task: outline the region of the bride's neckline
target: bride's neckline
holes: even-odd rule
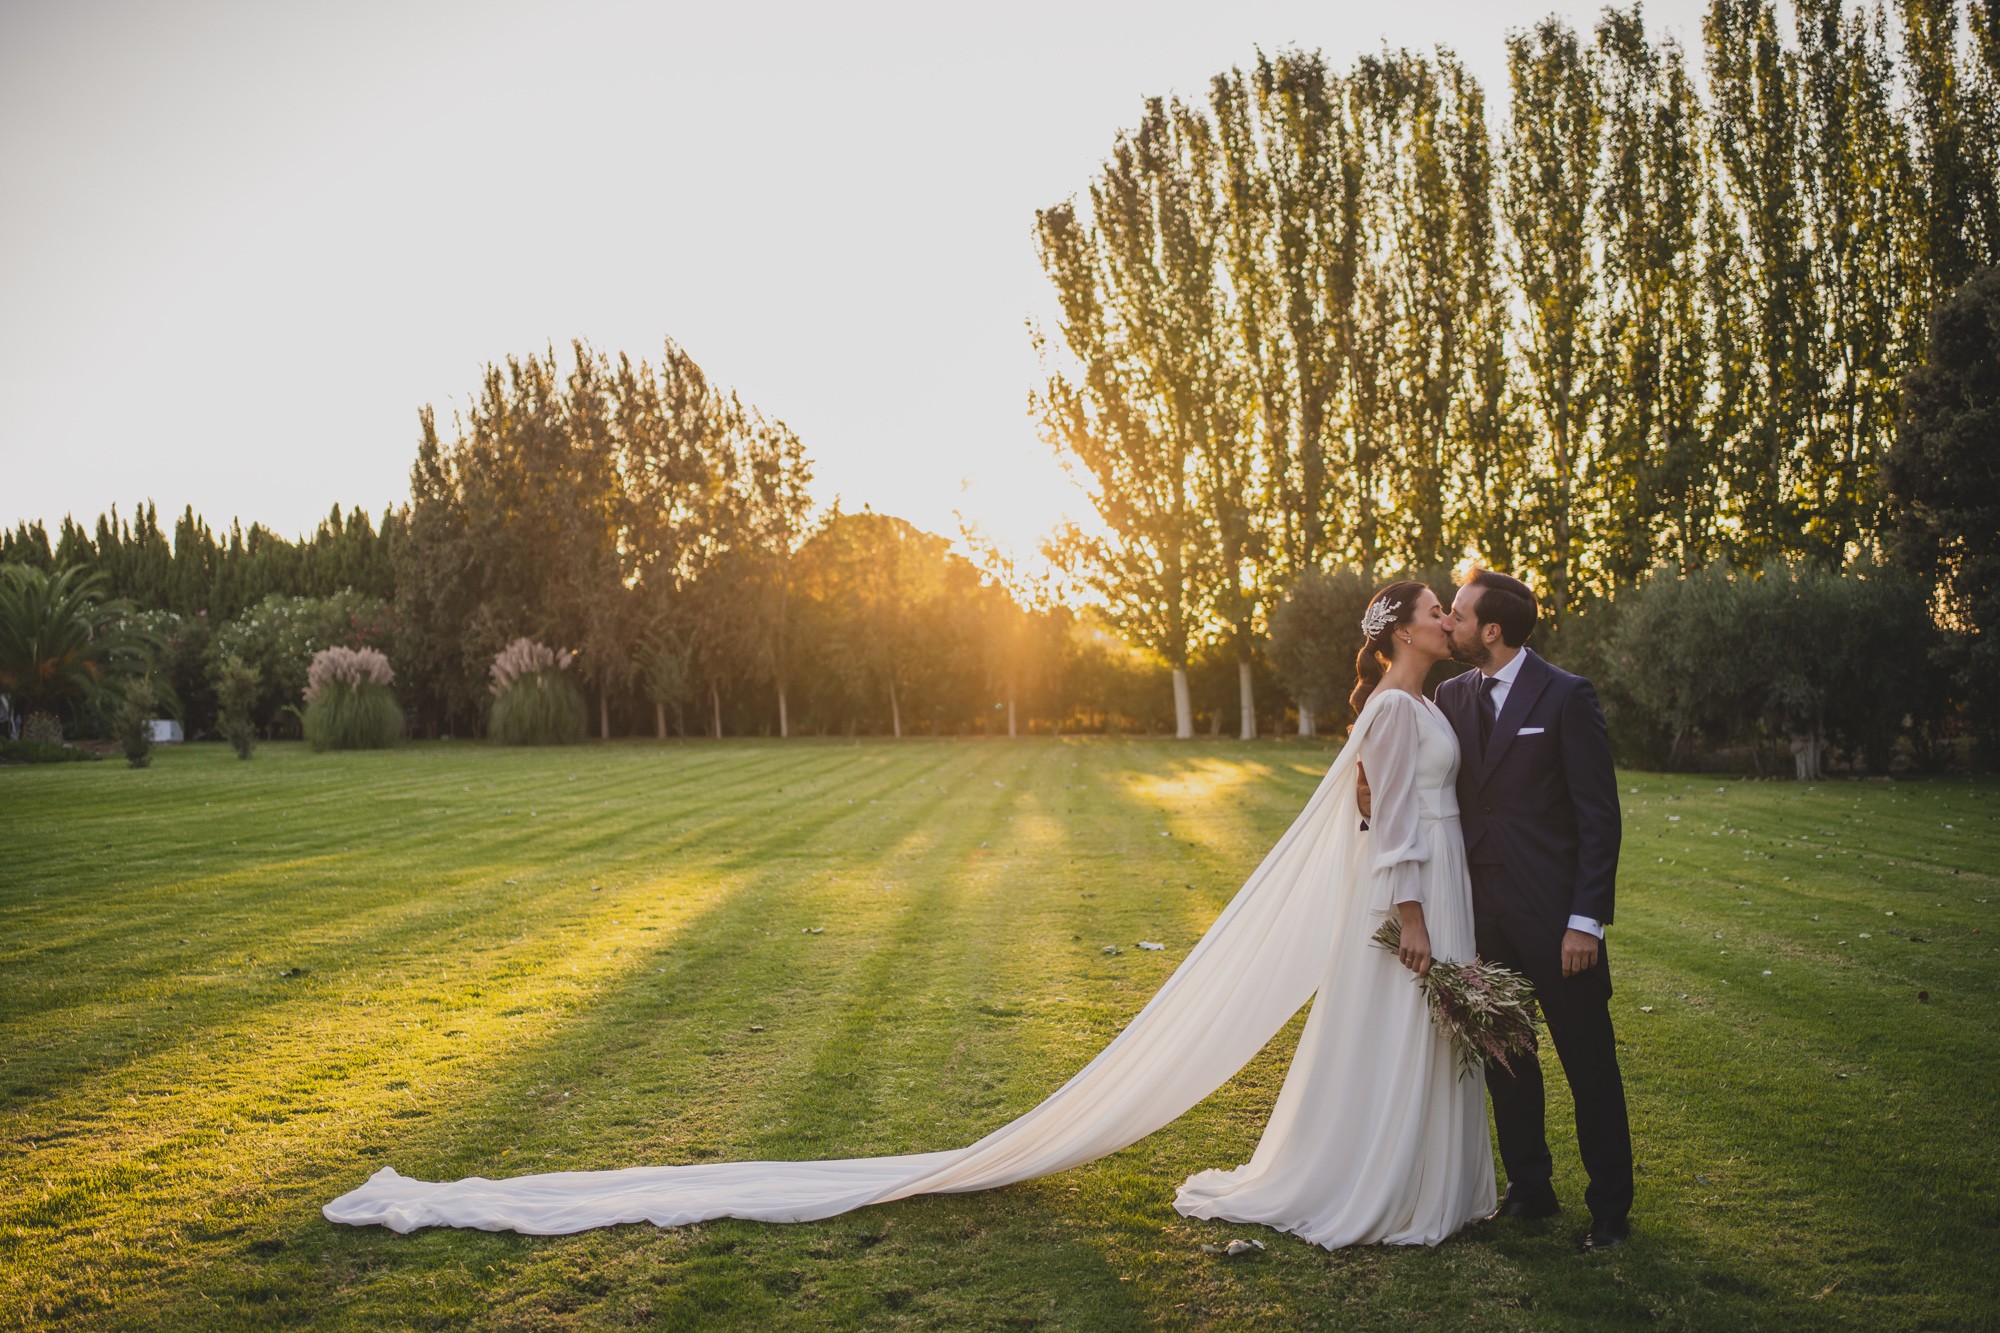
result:
[[[1417,700],[1434,719],[1444,722],[1446,726],[1450,726],[1449,720],[1436,702],[1420,692],[1415,692],[1395,687],[1387,687],[1382,693],[1400,693]]]

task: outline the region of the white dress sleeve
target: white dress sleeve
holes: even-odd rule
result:
[[[1371,911],[1388,912],[1401,902],[1425,902],[1424,867],[1431,857],[1428,842],[1423,836],[1417,785],[1423,719],[1418,715],[1422,705],[1400,691],[1392,691],[1375,705],[1360,738],[1360,759],[1365,766],[1371,793],[1371,811],[1368,834],[1373,877],[1368,898]]]

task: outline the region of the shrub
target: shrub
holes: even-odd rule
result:
[[[1630,589],[1615,601],[1600,595],[1583,596],[1556,621],[1539,623],[1529,644],[1535,652],[1557,666],[1590,679],[1594,685],[1608,725],[1615,761],[1622,765],[1653,771],[1674,767],[1676,733],[1665,714],[1634,699],[1634,687],[1651,683],[1650,678],[1636,682],[1617,654],[1623,650],[1620,627],[1623,610],[1639,604],[1640,592]]]
[[[252,716],[260,681],[260,672],[237,655],[230,653],[215,663],[212,673],[212,684],[218,707],[218,725],[222,734],[241,759],[250,759],[254,747],[256,731]]]
[[[157,708],[157,698],[151,686],[143,679],[130,681],[124,689],[122,701],[114,714],[114,735],[132,768],[144,768],[150,765],[150,754],[153,747],[152,724]]]
[[[406,722],[401,708],[388,688],[366,684],[354,687],[334,687],[321,692],[303,711],[303,734],[316,751],[390,748],[402,739]]]
[[[116,706],[116,692],[106,693],[109,684],[122,676],[144,672],[161,643],[155,635],[133,622],[133,607],[123,600],[101,598],[102,576],[72,567],[53,574],[28,565],[0,564],[0,694],[8,697],[11,707],[31,713],[77,714],[101,702]]]
[[[489,669],[492,692],[497,696],[522,678],[547,672],[566,670],[573,660],[573,654],[566,650],[554,650],[525,637],[519,637],[508,644],[494,659]]]
[[[164,610],[147,610],[128,617],[126,624],[154,640],[158,645],[152,657],[152,677],[161,696],[159,702],[168,715],[179,718],[189,738],[213,732],[217,726],[217,706],[207,665],[213,638],[206,614],[184,615]]]
[[[1149,730],[1156,725],[1170,725],[1171,718],[1160,713],[1161,701],[1168,698],[1168,669],[1157,655],[1132,647],[1094,617],[1079,617],[1072,625],[1064,649],[1063,669],[1071,701],[1072,725],[1101,725],[1107,734],[1116,734],[1129,719]]]
[[[376,649],[333,646],[317,652],[309,662],[306,685],[302,693],[305,701],[310,704],[321,694],[331,689],[345,688],[354,689],[372,685],[386,688],[393,683],[394,673],[386,657]]]
[[[1948,627],[1937,664],[1954,672],[1962,708],[1983,764],[2000,764],[2000,466],[1995,466],[2000,432],[2000,266],[1976,272],[1932,311],[1925,364],[1905,377],[1897,439],[1881,465],[1889,503],[1888,546],[1901,569],[1936,591],[1942,623]]]
[[[21,727],[20,740],[24,743],[61,746],[64,739],[62,726],[59,718],[51,712],[36,711],[28,714]]]
[[[1269,653],[1280,681],[1300,705],[1303,734],[1316,734],[1318,715],[1330,712],[1342,728],[1353,719],[1346,701],[1355,679],[1354,660],[1362,641],[1358,625],[1373,588],[1354,571],[1344,569],[1334,573],[1309,569],[1271,612]]]
[[[284,728],[284,717],[308,686],[310,664],[317,651],[331,646],[364,647],[381,633],[375,625],[387,615],[381,603],[348,590],[321,599],[272,594],[214,631],[208,652],[211,665],[233,654],[257,671],[259,683],[256,699],[250,710],[251,723],[263,729]]]
[[[1685,576],[1659,571],[1623,600],[1607,654],[1618,691],[1669,738],[1668,758],[1677,764],[1696,757],[1700,748],[1739,742],[1788,744],[1799,779],[1818,779],[1828,747],[1836,744],[1878,769],[1887,768],[1908,721],[1921,721],[1931,710],[1931,649],[1936,636],[1922,587],[1873,568],[1859,567],[1845,574],[1773,564],[1753,573],[1718,564]]]
[[[83,749],[41,740],[32,741],[24,739],[19,741],[0,740],[0,761],[20,763],[42,763],[76,761],[96,761],[100,756]]]
[[[489,725],[489,736],[498,743],[507,745],[572,744],[582,741],[587,726],[587,710],[581,694],[565,676],[552,672],[522,678],[495,697]]]
[[[376,649],[335,646],[316,653],[309,664],[303,719],[304,734],[315,750],[384,749],[402,740],[405,718],[389,687],[395,677],[386,657]]]
[[[1301,705],[1303,735],[1317,735],[1316,718],[1332,716],[1337,733],[1344,733],[1355,717],[1347,701],[1355,682],[1355,660],[1363,642],[1359,624],[1376,588],[1407,577],[1424,582],[1448,606],[1455,592],[1450,571],[1386,572],[1365,580],[1358,570],[1343,568],[1330,571],[1308,570],[1272,611],[1270,656],[1277,678]],[[1433,686],[1462,669],[1451,662],[1442,663],[1430,682]]]
[[[515,640],[497,654],[489,670],[494,698],[489,721],[489,736],[497,743],[510,745],[573,744],[582,740],[587,726],[587,710],[582,696],[565,673],[573,654],[552,649],[523,637]]]

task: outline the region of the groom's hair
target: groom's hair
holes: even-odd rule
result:
[[[1501,573],[1475,567],[1466,583],[1483,589],[1475,605],[1475,616],[1481,624],[1498,624],[1504,643],[1511,648],[1518,648],[1526,642],[1535,627],[1538,617],[1538,603],[1531,589],[1522,581]]]

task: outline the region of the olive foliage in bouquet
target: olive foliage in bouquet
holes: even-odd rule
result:
[[[1491,1062],[1512,1073],[1510,1057],[1533,1056],[1537,1049],[1538,1009],[1530,982],[1519,973],[1498,964],[1475,959],[1465,963],[1435,960],[1426,974],[1416,979],[1430,1010],[1433,1025],[1450,1040],[1459,1059],[1461,1073],[1468,1074]],[[1372,942],[1394,954],[1400,952],[1401,923],[1391,915],[1373,935]]]

